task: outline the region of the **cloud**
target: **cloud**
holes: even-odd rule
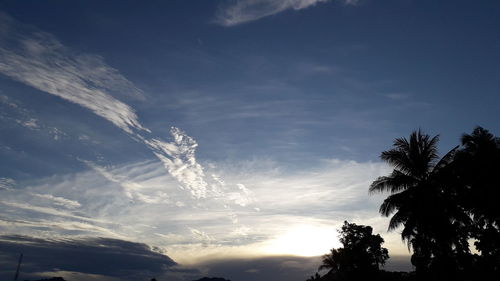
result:
[[[15,180],[10,178],[0,177],[0,190],[4,189],[5,190],[11,190],[15,185]]]
[[[85,164],[111,182],[119,184],[123,189],[125,196],[134,202],[138,201],[139,202],[150,204],[171,203],[168,194],[161,190],[156,190],[153,194],[145,192],[146,188],[140,183],[131,181],[122,175],[118,174],[117,175],[115,171],[111,171],[103,167],[97,165],[91,161],[81,160]]]
[[[4,120],[10,123],[16,123],[24,127],[29,129],[36,130],[40,128],[38,121],[36,118],[31,117],[31,112],[22,106],[19,101],[16,100],[5,95],[0,95],[0,107],[1,111],[0,116],[0,120]]]
[[[0,263],[4,269],[13,269],[0,271],[0,278],[6,280],[12,277],[20,252],[24,253],[25,262],[22,266],[21,279],[38,279],[42,277],[62,276],[68,280],[111,280],[115,281],[122,280],[148,280],[154,276],[159,280],[194,280],[203,276],[221,276],[231,280],[280,280],[301,281],[314,274],[321,261],[321,257],[304,257],[288,256],[233,258],[215,258],[186,267],[180,266],[160,249],[146,244],[117,239],[99,238],[77,238],[69,239],[58,238],[44,239],[18,235],[2,235],[0,239],[0,247],[3,251],[0,255]],[[390,259],[386,268],[393,270],[410,270],[408,257],[395,256]]]
[[[69,137],[69,135],[61,129],[51,126],[43,122],[38,119],[33,117],[35,113],[27,108],[22,102],[11,97],[4,95],[0,95],[0,121],[2,121],[3,125],[7,127],[11,126],[12,124],[16,124],[33,131],[37,131],[44,134],[48,136],[55,141],[67,140]]]
[[[101,220],[69,212],[55,208],[45,206],[41,206],[28,203],[21,202],[9,201],[0,200],[0,204],[7,206],[13,209],[17,209],[26,210],[28,214],[39,213],[43,214],[47,216],[59,217],[63,217],[79,221],[108,224],[108,222]]]
[[[228,279],[242,281],[267,280],[275,280],[302,281],[313,275],[317,272],[318,267],[321,263],[321,257],[307,257],[285,256],[276,256],[272,257],[243,258],[219,259],[215,259],[197,264],[195,264],[209,276],[222,276]],[[408,271],[412,269],[408,257],[395,256],[390,258],[385,268],[397,271]]]
[[[196,240],[200,240],[203,243],[209,243],[215,239],[211,237],[211,236],[204,232],[197,229],[191,228],[190,229],[193,236]]]
[[[202,166],[196,161],[195,154],[196,147],[198,146],[197,142],[192,138],[176,127],[172,127],[170,133],[174,140],[174,142],[166,142],[156,139],[146,140],[145,143],[151,148],[152,148],[155,154],[163,163],[170,174],[180,182],[184,184],[196,198],[206,197],[208,183],[204,180],[205,176]]]
[[[153,247],[140,243],[136,243],[117,239],[101,238],[57,239],[44,239],[17,235],[7,236],[0,236],[0,247],[2,251],[0,262],[8,268],[15,268],[19,252],[23,253],[25,261],[22,268],[22,278],[48,275],[47,271],[62,272],[71,272],[112,277],[116,277],[122,280],[147,280],[152,277],[161,275],[175,267],[176,263],[169,257],[156,251]],[[12,278],[11,272],[2,271],[2,279]]]
[[[39,127],[39,125],[37,123],[37,119],[33,118],[30,119],[22,123],[23,126],[27,128],[34,129],[38,129]]]
[[[88,222],[70,221],[57,221],[53,219],[38,219],[16,220],[0,218],[0,227],[7,233],[19,233],[19,231],[13,231],[27,228],[40,230],[41,233],[37,233],[29,230],[27,233],[35,234],[39,237],[45,237],[70,236],[85,235],[93,237],[98,236],[104,236],[114,238],[124,239],[125,236],[116,234],[108,228],[99,226]],[[52,235],[47,235],[49,233]],[[21,233],[27,232],[25,231]]]
[[[280,256],[276,257],[272,257],[225,259],[217,259],[198,264],[196,265],[204,270],[208,276],[222,276],[230,280],[248,281],[259,280],[278,280],[301,281],[305,280],[316,272],[321,260],[318,256],[309,258],[289,256]]]
[[[397,232],[387,233],[387,219],[380,216],[377,211],[383,197],[369,195],[367,189],[373,179],[388,172],[389,168],[378,162],[358,162],[332,159],[323,161],[316,166],[303,170],[288,171],[279,168],[277,163],[264,159],[256,159],[252,162],[210,163],[205,173],[225,179],[223,184],[217,185],[221,192],[212,192],[209,184],[206,198],[197,198],[186,192],[179,192],[177,180],[164,172],[163,163],[151,160],[115,166],[100,166],[90,162],[92,169],[74,174],[58,175],[32,181],[27,185],[23,182],[18,182],[9,190],[0,190],[2,196],[0,222],[0,232],[43,237],[109,237],[131,241],[142,241],[165,248],[177,262],[190,264],[212,259],[216,257],[236,257],[269,254],[288,254],[295,249],[302,254],[305,248],[315,249],[315,253],[320,254],[335,246],[336,231],[344,220],[373,226],[375,231],[383,236],[391,254],[406,254],[407,249]],[[77,208],[68,208],[55,202],[52,198],[63,203],[65,198],[81,205]],[[302,241],[300,236],[316,233],[317,239],[310,241]],[[316,240],[321,240],[321,248]]]
[[[111,96],[107,92],[127,93],[136,97],[142,97],[142,92],[115,70],[107,65],[100,56],[81,54],[76,54],[66,47],[50,34],[17,22],[4,14],[0,14],[0,18],[10,23],[7,30],[0,33],[0,38],[2,42],[0,46],[0,72],[13,79],[31,86],[42,91],[55,95],[89,109],[98,115],[110,121],[120,128],[130,133],[134,130],[145,130],[138,121],[135,111],[127,105]]]
[[[221,25],[226,26],[232,26],[257,20],[261,18],[276,14],[289,9],[298,10],[310,7],[322,2],[326,2],[329,0],[237,0],[227,6],[220,7],[216,16],[216,22]]]
[[[62,206],[68,209],[74,209],[82,206],[81,205],[79,202],[62,197],[54,196],[50,194],[38,194],[34,193],[33,195],[37,197],[47,199],[52,201],[57,205]]]
[[[165,166],[168,172],[175,178],[197,198],[205,197],[208,184],[205,182],[203,168],[196,162],[195,151],[197,145],[196,141],[176,127],[172,127],[170,132],[174,142],[168,142],[149,136],[150,130],[142,125],[134,109],[112,95],[124,95],[142,99],[143,93],[115,69],[107,65],[100,56],[85,54],[77,54],[65,46],[53,36],[34,27],[20,23],[5,14],[0,13],[0,22],[4,22],[4,28],[0,30],[0,72],[13,79],[40,90],[77,104],[88,109],[112,123],[149,147],[158,158]],[[65,137],[64,133],[56,128],[52,128],[50,132],[56,141]],[[32,129],[38,126],[34,118],[27,121],[18,121],[24,126]],[[0,102],[11,107],[16,105],[4,97],[0,97]]]
[[[160,161],[147,161],[117,166],[103,166],[84,160],[91,169],[81,173],[40,179],[13,191],[2,188],[2,232],[44,235],[81,235],[118,237],[131,240],[150,241],[168,248],[172,256],[197,259],[202,254],[259,252],[268,243],[286,234],[286,230],[298,226],[328,228],[337,227],[345,218],[360,224],[372,224],[376,231],[385,231],[386,225],[377,212],[380,197],[368,197],[367,188],[373,179],[387,172],[386,167],[380,163],[327,160],[306,170],[282,171],[274,163],[258,159],[251,163],[209,163],[203,167],[196,158],[197,141],[177,127],[170,127],[170,141],[155,136],[141,123],[134,109],[116,98],[118,91],[130,92],[139,98],[143,93],[97,56],[75,53],[51,35],[35,28],[18,23],[4,15],[0,15],[3,24],[0,33],[0,72],[20,82],[82,106],[114,124],[151,150]],[[303,9],[319,1],[283,1],[283,5],[271,1],[236,1],[233,8],[236,14],[245,14],[247,7],[258,10],[264,6],[264,14],[289,9]],[[101,74],[113,78],[105,80],[91,74],[91,70],[103,68]],[[3,107],[13,108],[11,101],[0,97]],[[243,113],[255,114],[253,106]],[[188,192],[179,192],[179,186]],[[55,132],[54,136],[65,137]]]

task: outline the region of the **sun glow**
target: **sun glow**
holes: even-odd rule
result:
[[[325,254],[332,248],[336,248],[340,246],[340,243],[337,237],[338,233],[334,227],[317,226],[309,225],[299,225],[292,228],[288,231],[274,239],[268,242],[264,250],[266,252],[270,254],[285,254],[303,256],[316,256]]]

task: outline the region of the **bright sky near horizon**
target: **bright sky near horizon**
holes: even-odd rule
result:
[[[407,136],[418,127],[430,134],[441,134],[441,154],[459,143],[459,137],[479,124],[499,136],[500,80],[500,5],[499,1],[445,0],[319,0],[117,1],[3,0],[0,6],[0,234],[17,234],[46,239],[78,239],[84,237],[102,237],[145,243],[180,263],[189,264],[212,258],[282,255],[317,256],[338,245],[337,232],[344,220],[373,226],[385,239],[391,255],[402,255],[409,252],[397,233],[386,233],[388,219],[380,217],[377,210],[384,196],[367,194],[372,180],[391,171],[377,156],[390,147],[395,137]]]

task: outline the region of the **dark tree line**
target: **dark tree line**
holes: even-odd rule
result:
[[[438,136],[431,137],[419,130],[412,133],[409,138],[398,138],[394,140],[393,147],[381,153],[381,158],[395,169],[390,174],[376,179],[369,188],[369,192],[388,192],[389,196],[384,200],[379,210],[382,215],[390,217],[389,230],[400,230],[402,240],[407,242],[412,252],[411,261],[416,271],[408,275],[385,275],[385,280],[500,280],[500,139],[481,127],[476,127],[471,134],[464,134],[461,138],[461,143],[440,158],[437,151]],[[331,268],[328,276],[313,276],[308,280],[355,280],[360,278],[338,278],[344,272],[351,272],[358,261],[367,266],[366,253],[356,254],[342,241],[344,248],[334,249],[324,257],[323,264]],[[372,268],[358,268],[354,271],[370,272],[376,270],[385,261],[387,253],[378,253],[379,263],[372,263]],[[354,254],[347,270],[341,266],[345,258],[344,251]],[[341,233],[344,238],[348,229],[357,229],[353,225],[345,223]],[[471,240],[477,252],[471,252]],[[361,239],[355,235],[350,238]]]
[[[464,134],[461,139],[461,145],[454,148],[440,159],[437,153],[438,136],[430,137],[419,130],[412,133],[409,138],[399,138],[394,141],[392,149],[382,152],[381,158],[395,168],[390,175],[375,179],[370,188],[371,192],[390,192],[380,208],[380,213],[391,217],[388,229],[402,228],[401,236],[413,251],[411,261],[415,268],[417,278],[427,279],[460,278],[471,274],[476,277],[481,274],[481,279],[499,277],[500,255],[500,139],[481,127],[476,127],[471,134]],[[475,239],[474,245],[480,254],[471,254],[470,239]]]

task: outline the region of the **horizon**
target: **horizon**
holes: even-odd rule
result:
[[[21,248],[36,244],[48,251],[48,244],[77,256],[65,246],[72,243],[94,254],[101,251],[132,251],[145,257],[136,263],[152,262],[148,269],[115,273],[105,269],[71,265],[42,269],[43,258],[39,255],[30,270],[31,277],[62,273],[85,280],[109,280],[150,277],[178,280],[214,273],[234,281],[258,279],[259,273],[280,280],[304,280],[316,271],[297,277],[313,268],[317,258],[340,245],[337,233],[344,221],[370,226],[383,237],[391,258],[387,267],[396,270],[411,270],[408,246],[401,239],[399,231],[388,231],[389,218],[379,215],[379,207],[387,194],[369,194],[368,188],[377,177],[389,174],[392,168],[379,158],[381,152],[390,148],[395,138],[406,137],[416,128],[440,137],[439,152],[441,156],[460,143],[460,136],[479,125],[499,136],[498,109],[500,105],[500,38],[498,34],[500,2],[405,0],[248,0],[188,1],[64,1],[8,0],[0,3],[0,168],[0,244],[5,247],[0,263],[10,266]],[[97,248],[97,240],[117,242],[111,247]],[[2,269],[0,276],[11,279],[11,271]],[[277,270],[284,267],[295,270],[295,275]],[[234,262],[232,269],[223,265]]]

